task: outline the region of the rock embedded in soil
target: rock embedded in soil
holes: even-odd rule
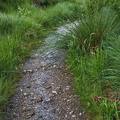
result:
[[[57,96],[57,91],[52,91],[52,94],[56,94]]]

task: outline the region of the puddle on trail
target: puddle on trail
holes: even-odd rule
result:
[[[23,73],[24,71],[23,77],[18,86],[16,94],[11,100],[9,105],[7,109],[7,120],[86,120],[85,118],[85,114],[83,110],[80,105],[78,96],[74,94],[72,86],[73,78],[69,71],[68,71],[66,66],[64,62],[66,51],[63,49],[57,49],[55,46],[57,41],[60,40],[61,36],[67,34],[68,30],[74,27],[75,22],[74,24],[68,24],[57,29],[57,31],[49,35],[45,40],[45,45],[39,49],[38,49],[36,53],[33,54],[29,60],[25,63]]]

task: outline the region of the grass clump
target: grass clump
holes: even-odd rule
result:
[[[67,61],[69,65],[69,66],[73,72],[75,77],[75,84],[76,92],[79,94],[82,101],[85,105],[89,112],[90,112],[92,120],[94,119],[97,120],[114,120],[112,119],[119,120],[120,118],[120,113],[119,115],[120,110],[119,108],[120,104],[119,91],[120,93],[119,71],[120,73],[119,66],[119,43],[120,43],[118,35],[120,26],[119,23],[119,17],[115,10],[112,6],[111,4],[107,4],[104,0],[103,2],[98,0],[94,1],[89,1],[85,2],[83,6],[84,6],[83,13],[78,21],[78,23],[75,28],[73,28],[67,36],[66,34],[64,41],[68,41],[66,42],[66,46],[68,49],[68,57]],[[99,7],[94,7],[97,6]]]
[[[27,57],[30,51],[30,50],[34,47],[32,46],[41,42],[37,40],[39,37],[34,34],[37,29],[34,24],[30,24],[27,22],[19,19],[19,22],[17,18],[13,19],[15,18],[10,18],[14,16],[8,16],[2,15],[5,17],[1,17],[1,27],[2,25],[0,32],[1,36],[0,41],[0,85],[3,87],[0,87],[0,94],[1,98],[5,98],[0,100],[0,106],[2,106],[7,103],[8,99],[13,93],[13,88],[15,88],[15,82],[19,73],[20,75],[20,69],[19,71],[20,66],[19,66],[22,61],[23,63],[24,58]],[[34,30],[34,33],[30,30]],[[39,31],[39,33],[40,33],[42,34],[43,33]],[[34,44],[32,45],[32,40]],[[5,18],[5,22],[4,20]]]

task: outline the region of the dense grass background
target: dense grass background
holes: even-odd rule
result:
[[[120,5],[118,0],[102,0],[104,1],[98,0],[89,0],[79,1],[80,0],[76,1],[81,3],[82,14],[79,19],[78,22],[79,25],[74,25],[76,26],[72,31],[71,29],[70,34],[66,35],[63,42],[66,45],[64,45],[68,50],[68,57],[67,61],[69,66],[74,74],[75,78],[75,84],[76,91],[80,97],[81,100],[91,114],[91,119],[100,120],[119,120],[120,118],[120,83],[119,72],[120,74],[119,63],[120,59],[119,54],[120,43],[119,39],[120,39],[119,35],[120,29],[119,7],[118,6]]]

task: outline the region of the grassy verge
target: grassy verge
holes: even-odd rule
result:
[[[113,5],[107,1],[108,0],[104,1],[97,0],[95,1],[89,0],[83,5],[84,10],[82,15],[78,21],[80,23],[74,29],[70,31],[70,34],[66,35],[64,38],[65,43],[68,50],[68,57],[67,62],[72,72],[74,73],[75,79],[74,85],[76,89],[77,94],[80,95],[80,98],[83,103],[90,114],[92,120],[114,120],[112,119],[119,120],[120,118],[120,83],[119,72],[120,74],[119,63],[120,59],[119,54],[120,41],[119,32],[119,21],[120,21],[118,12],[116,14],[116,10]]]
[[[25,59],[27,57],[30,55],[30,51],[37,46],[41,46],[42,39],[46,32],[51,31],[53,27],[55,27],[58,25],[62,24],[63,22],[68,20],[74,14],[79,11],[79,7],[77,5],[70,2],[62,2],[52,6],[51,6],[47,8],[37,8],[33,5],[31,5],[27,3],[27,5],[19,6],[16,10],[12,9],[10,9],[11,11],[4,12],[0,12],[0,36],[1,34],[0,43],[0,112],[5,104],[6,105],[10,97],[14,92],[16,86],[16,80],[19,79],[21,64]]]

